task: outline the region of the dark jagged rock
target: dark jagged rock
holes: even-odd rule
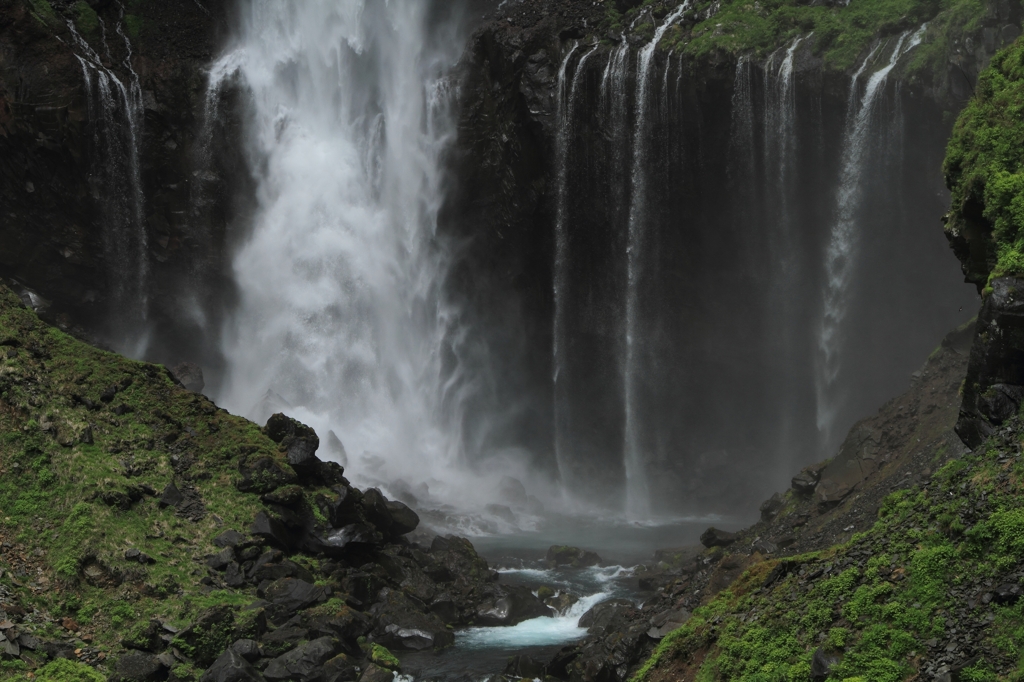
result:
[[[323,497],[321,503],[329,523],[335,528],[340,528],[362,520],[358,510],[359,503],[361,496],[356,489],[346,486],[337,485],[331,489],[336,494],[331,498]]]
[[[297,475],[292,471],[287,470],[273,458],[266,455],[239,459],[239,472],[241,477],[236,483],[236,487],[242,492],[265,493],[270,492],[280,487],[294,483]]]
[[[231,642],[235,618],[235,612],[230,606],[222,605],[208,608],[202,612],[190,626],[178,633],[175,639],[179,647],[188,650],[190,655],[199,665],[206,666],[214,662]]]
[[[159,500],[159,505],[162,507],[176,507],[184,501],[184,496],[177,487],[174,482],[169,482],[163,491]]]
[[[362,673],[359,678],[359,682],[393,682],[394,678],[394,672],[370,663]]]
[[[543,679],[545,676],[545,666],[528,655],[523,655],[519,654],[512,657],[509,661],[504,671],[504,675],[531,680],[536,679]]]
[[[440,619],[431,614],[424,614],[412,604],[409,598],[399,591],[386,588],[380,592],[380,600],[370,609],[369,613],[373,620],[373,640],[379,642],[388,648],[414,650],[445,647],[454,643],[454,636]]]
[[[550,617],[554,615],[553,610],[545,604],[528,588],[521,586],[511,586],[499,585],[494,589],[492,597],[484,601],[477,607],[475,621],[478,625],[489,626],[511,626],[526,620],[539,617]]]
[[[264,591],[264,598],[282,612],[287,613],[292,613],[325,601],[327,597],[325,592],[325,588],[296,578],[283,578],[273,582]]]
[[[759,509],[761,521],[767,523],[771,521],[785,505],[785,501],[780,493],[775,493],[773,496],[760,505]]]
[[[549,567],[556,567],[567,566],[577,568],[581,568],[595,566],[601,563],[601,558],[597,553],[575,547],[567,546],[556,546],[549,547],[546,556],[546,561]]]
[[[708,548],[717,547],[725,547],[730,545],[738,539],[736,534],[720,530],[710,526],[700,537],[701,544]]]
[[[591,634],[603,632],[615,626],[625,617],[636,611],[636,605],[626,599],[611,599],[595,605],[582,616],[578,623],[579,627],[587,628]]]
[[[270,439],[279,444],[281,450],[285,452],[290,465],[300,477],[308,480],[317,478],[322,462],[315,454],[319,446],[319,438],[313,429],[281,413],[277,413],[270,417],[265,427],[264,431]]]
[[[416,530],[420,521],[419,517],[415,512],[402,502],[396,501],[387,501],[385,504],[389,513],[392,523],[390,530],[392,534],[396,536],[410,533]]]
[[[155,655],[139,652],[123,655],[116,664],[114,678],[116,682],[154,682],[167,679],[167,669]]]
[[[240,533],[234,530],[229,529],[219,534],[213,541],[215,545],[222,548],[231,547],[236,547],[244,540],[244,536]]]
[[[247,639],[239,639],[231,645],[231,650],[238,654],[247,661],[251,663],[259,659],[262,655],[259,645],[255,640]]]
[[[184,388],[197,393],[201,393],[205,386],[202,368],[198,364],[191,362],[182,362],[175,366],[171,371],[174,377]]]
[[[977,323],[977,333],[971,350],[960,413],[956,428],[957,433],[968,447],[976,448],[1009,417],[1017,414],[1024,392],[1024,278],[1012,277],[999,277],[990,281],[991,293],[984,299]]]
[[[232,648],[227,650],[217,658],[215,662],[206,670],[200,679],[200,682],[265,682],[265,678],[239,653]]]
[[[367,519],[371,523],[380,531],[387,534],[390,533],[393,521],[390,511],[387,505],[387,500],[381,492],[377,488],[372,488],[363,492],[362,499],[360,503]]]
[[[297,538],[280,520],[261,510],[257,515],[250,529],[252,535],[263,539],[283,549],[289,549],[295,545]]]
[[[166,633],[159,621],[151,620],[146,626],[135,631],[131,632],[122,639],[122,645],[126,648],[150,652],[152,653],[161,651],[166,647],[166,643],[160,637]]]

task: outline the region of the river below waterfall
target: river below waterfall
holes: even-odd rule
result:
[[[661,522],[633,523],[626,521],[565,518],[536,532],[475,537],[471,539],[477,550],[499,574],[499,582],[530,587],[535,592],[543,587],[580,598],[577,602],[556,616],[531,619],[510,627],[472,627],[455,630],[455,646],[439,651],[396,652],[402,663],[403,677],[408,680],[481,681],[503,672],[511,656],[524,655],[546,664],[560,648],[586,637],[587,629],[578,626],[579,619],[593,606],[609,599],[627,599],[639,605],[652,593],[641,590],[634,572],[638,565],[651,563],[655,549],[696,545],[700,534],[712,522],[721,527],[738,528],[743,524],[723,519],[674,519]],[[545,560],[547,549],[553,545],[572,545],[595,551],[603,558],[601,565],[588,568],[548,567]]]

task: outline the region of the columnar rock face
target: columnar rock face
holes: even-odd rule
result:
[[[991,281],[991,291],[984,301],[978,320],[976,339],[971,351],[968,373],[963,386],[963,401],[956,431],[969,447],[977,447],[1008,419],[1017,415],[1024,395],[1024,279],[1017,277],[1000,277]]]
[[[950,70],[904,79],[901,61],[872,101],[865,149],[850,150],[849,133],[870,75],[883,67],[896,40],[882,39],[847,72],[829,69],[810,41],[795,41],[767,57],[712,52],[696,59],[662,45],[642,80],[639,53],[649,35],[588,37],[604,15],[579,3],[522,3],[476,34],[467,57],[460,125],[444,227],[465,245],[452,269],[452,293],[480,341],[497,388],[470,406],[465,428],[491,427],[473,442],[521,446],[559,474],[569,487],[621,504],[629,445],[643,456],[649,496],[659,503],[734,509],[789,482],[771,478],[832,454],[853,421],[905,386],[910,374],[944,331],[969,319],[978,302],[949,269],[955,266],[935,224],[946,206],[938,171],[951,121],[943,112],[960,107],[957,59],[974,75],[993,53],[960,36],[951,39]],[[851,263],[841,312],[822,312],[821,297],[837,277],[824,269],[843,178],[853,151],[863,160],[853,190],[856,233],[850,250],[827,257]],[[823,378],[823,317],[841,314],[837,376]],[[992,4],[992,25],[1020,21],[1013,9]],[[636,214],[639,175],[643,175],[644,211]],[[651,29],[671,15],[657,12],[647,20]],[[636,246],[630,242],[635,225],[645,232]],[[865,72],[854,84],[851,77],[861,64]],[[744,464],[721,471],[722,462]]]
[[[224,257],[230,227],[240,215],[235,198],[246,194],[237,119],[230,92],[217,102],[207,102],[204,71],[222,42],[229,2],[180,0],[132,5],[122,12],[118,3],[37,2],[6,0],[0,4],[0,190],[4,213],[0,229],[0,274],[38,293],[49,305],[48,318],[111,346],[172,364],[188,359],[215,370],[220,364],[210,330],[231,290]],[[211,105],[219,117],[206,121]]]

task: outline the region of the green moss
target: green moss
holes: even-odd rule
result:
[[[35,593],[27,587],[17,589],[16,600],[57,618],[69,616],[91,629],[96,647],[113,653],[128,627],[155,618],[184,627],[209,605],[226,604],[235,609],[256,599],[252,589],[204,594],[194,571],[215,536],[228,527],[244,531],[263,507],[257,495],[238,491],[232,483],[243,455],[266,456],[286,468],[285,455],[250,422],[231,416],[204,398],[174,384],[163,367],[134,361],[94,348],[45,325],[8,290],[0,288],[0,339],[16,339],[18,353],[7,347],[0,355],[0,522],[23,545],[26,553],[37,551],[53,589]],[[208,513],[198,522],[179,517],[173,508],[160,508],[154,495],[138,494],[132,502],[126,491],[144,484],[159,492],[175,477],[173,456],[190,457],[192,482]],[[147,553],[156,563],[141,565],[124,557],[131,547]],[[115,585],[119,582],[133,585],[133,600],[125,600]],[[105,404],[99,396],[111,386],[117,386],[116,400]],[[125,404],[131,411],[118,416],[111,407]],[[110,504],[120,500],[130,503],[124,508]]]
[[[82,663],[65,659],[58,659],[35,671],[35,682],[106,682],[106,678],[94,669]],[[20,679],[29,679],[25,677]]]
[[[391,670],[400,670],[400,661],[385,647],[376,643],[369,644],[369,656],[372,662],[384,668]]]
[[[99,37],[99,17],[89,4],[83,0],[79,0],[72,7],[75,24],[79,33],[86,37]]]
[[[951,460],[934,474],[929,488],[896,492],[884,500],[875,526],[843,545],[816,555],[787,558],[788,566],[805,567],[805,579],[795,567],[765,590],[756,590],[777,561],[758,563],[729,589],[698,609],[688,623],[664,639],[634,679],[646,680],[669,661],[678,662],[699,654],[701,659],[695,679],[705,682],[732,680],[808,680],[810,659],[818,645],[842,655],[829,680],[865,679],[874,682],[897,682],[914,677],[926,640],[945,637],[947,615],[963,608],[956,588],[983,578],[999,579],[1017,567],[1024,554],[1024,513],[1020,504],[1019,482],[1024,479],[1024,463],[1007,464],[1004,449],[991,444],[959,459]],[[1024,663],[1024,602],[993,608],[995,619],[984,634],[986,646]],[[994,672],[982,661],[965,672],[963,679],[994,680]],[[1024,425],[1018,418],[1012,426],[1019,435]],[[1017,454],[1017,441],[1010,445],[1011,454]]]
[[[946,231],[987,242],[989,251],[994,251],[995,263],[987,274],[993,276],[1024,274],[1024,117],[1024,42],[1018,40],[1016,44],[996,55],[987,69],[979,77],[974,97],[959,117],[948,145],[944,166],[946,182],[951,191],[951,207]],[[985,249],[987,244],[974,242],[971,249]]]
[[[49,2],[46,0],[28,0],[32,12],[35,17],[45,25],[50,25],[54,24],[58,21],[57,16]]]
[[[124,23],[125,29],[129,37],[133,39],[138,39],[140,36],[144,27],[145,21],[141,17],[134,14],[126,14],[124,17]]]

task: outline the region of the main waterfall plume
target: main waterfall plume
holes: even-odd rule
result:
[[[241,299],[224,332],[228,377],[220,398],[227,407],[260,421],[282,408],[314,425],[323,438],[332,429],[360,463],[358,470],[384,481],[407,476],[419,482],[458,466],[463,458],[456,427],[460,399],[442,381],[443,353],[450,352],[448,312],[440,292],[448,256],[435,231],[443,181],[439,160],[453,132],[450,108],[453,86],[445,77],[461,46],[455,22],[431,17],[432,3],[416,0],[338,3],[315,1],[296,3],[266,0],[246,6],[236,42],[211,69],[221,79],[231,66],[251,93],[250,165],[258,184],[258,205],[250,231],[239,244],[232,264]]]

